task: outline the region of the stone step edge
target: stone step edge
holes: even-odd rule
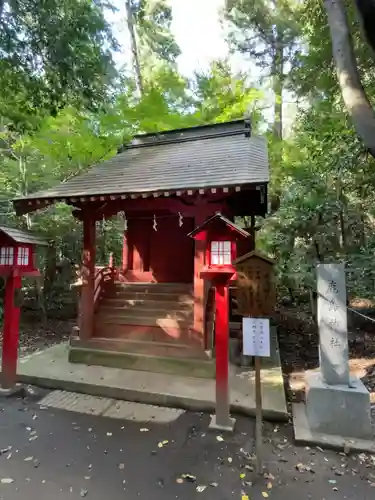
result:
[[[175,348],[188,349],[197,349],[193,346],[188,344],[174,343],[149,340],[144,340],[122,339],[109,337],[95,336],[88,340],[82,341],[77,338],[70,337],[70,345],[75,347],[84,348],[84,346],[79,344],[82,342],[87,343],[91,341],[105,342],[122,343],[132,345],[136,345],[140,344],[145,345],[165,347],[169,348],[171,347]]]

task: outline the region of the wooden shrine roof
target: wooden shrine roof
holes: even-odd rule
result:
[[[43,238],[32,233],[31,232],[9,227],[4,226],[0,226],[0,234],[3,233],[15,243],[24,244],[43,245],[47,245],[47,241]]]
[[[14,200],[17,213],[24,213],[60,201],[74,204],[75,198],[82,202],[106,197],[115,198],[180,195],[183,191],[192,194],[191,190],[231,188],[238,190],[245,184],[266,184],[269,179],[267,144],[265,138],[251,135],[250,123],[245,120],[238,120],[232,122],[188,128],[153,134],[146,134],[135,136],[131,143],[110,159],[93,167],[86,172],[76,176],[52,188],[34,193]],[[25,210],[25,204],[30,206]]]

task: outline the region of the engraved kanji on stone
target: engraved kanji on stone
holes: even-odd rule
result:
[[[336,337],[332,337],[330,343],[331,347],[340,347],[340,340]]]
[[[328,323],[330,327],[334,327],[337,326],[338,323],[337,318],[333,317],[331,318],[329,318]]]
[[[329,293],[333,293],[337,294],[339,290],[338,291],[338,286],[336,281],[335,280],[331,280],[328,282],[328,286],[327,291]]]
[[[336,303],[334,299],[331,299],[328,301],[329,303],[328,311],[331,312],[335,312],[337,311],[339,307],[337,303]]]

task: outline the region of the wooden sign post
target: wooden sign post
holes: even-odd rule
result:
[[[261,357],[270,357],[270,330],[269,319],[261,318],[243,317],[243,354],[249,356],[253,356],[255,361],[255,391],[256,413],[256,430],[255,434],[256,450],[256,465],[257,473],[261,474],[263,469],[262,462],[262,405],[261,382]]]
[[[261,381],[261,357],[270,357],[270,318],[275,306],[275,294],[273,265],[274,261],[268,257],[256,251],[252,251],[236,260],[237,280],[236,300],[237,306],[236,313],[243,316],[243,355],[254,356],[255,381],[256,425],[255,437],[256,457],[256,472],[261,475],[263,469],[262,460],[262,404]]]

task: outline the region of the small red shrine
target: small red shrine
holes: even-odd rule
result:
[[[81,278],[79,333],[71,339],[71,360],[125,367],[131,357],[133,366],[148,370],[150,356],[186,360],[206,360],[209,347],[205,323],[208,304],[209,290],[200,274],[207,260],[204,241],[191,239],[188,234],[218,211],[232,224],[235,216],[264,216],[267,210],[268,158],[265,138],[252,135],[250,123],[244,120],[136,136],[112,158],[53,188],[14,200],[16,210],[19,215],[42,209],[61,201],[73,207],[73,214],[83,224],[83,260]],[[95,239],[96,223],[119,213],[124,214],[124,225],[122,261],[103,268],[96,265]],[[225,240],[212,242],[211,259],[226,262],[229,257],[234,258],[232,246]],[[238,257],[254,249],[254,225],[244,231],[244,236],[237,246]]]

